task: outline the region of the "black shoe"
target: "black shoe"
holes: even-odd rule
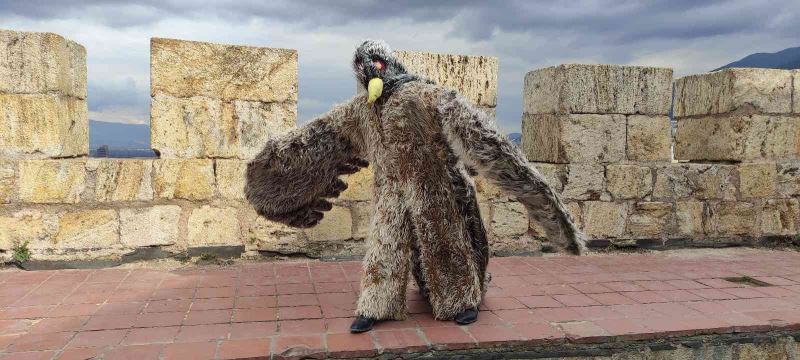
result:
[[[467,325],[473,323],[477,320],[478,316],[478,312],[475,308],[471,308],[463,311],[455,316],[454,321],[459,325]]]
[[[350,329],[351,333],[360,333],[369,331],[372,329],[375,322],[375,319],[370,318],[362,316],[358,316],[351,325]]]

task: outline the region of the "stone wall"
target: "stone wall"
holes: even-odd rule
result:
[[[675,116],[677,123],[675,160],[671,160],[671,130],[668,116],[672,91],[672,70],[663,68],[598,65],[562,65],[529,72],[525,77],[523,128],[523,147],[529,159],[545,173],[562,195],[594,247],[629,246],[656,248],[753,244],[779,240],[796,242],[800,221],[798,198],[800,192],[800,114],[793,113],[793,72],[784,70],[732,69],[681,78],[676,81]],[[531,234],[539,234],[533,225]]]

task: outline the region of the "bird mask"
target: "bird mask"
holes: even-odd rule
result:
[[[368,94],[367,103],[372,104],[385,94],[384,88],[384,84],[388,82],[392,84],[397,77],[407,74],[405,68],[401,62],[392,55],[392,51],[384,41],[368,40],[360,45],[356,50],[353,61],[353,70],[360,89],[366,89]]]

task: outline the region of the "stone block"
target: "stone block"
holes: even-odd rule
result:
[[[787,70],[746,68],[731,68],[715,72],[688,76],[675,80],[675,97],[674,116],[679,117],[726,113],[742,108],[751,108],[762,113],[790,113],[792,105],[792,73]]]
[[[151,38],[151,96],[163,93],[178,97],[201,96],[224,100],[239,100],[271,102],[297,101],[297,54],[296,50],[228,45],[169,39]]]
[[[434,53],[411,51],[395,51],[394,55],[402,61],[408,71],[429,79],[440,85],[450,88],[457,91],[473,103],[479,106],[487,106],[492,107],[496,106],[496,102],[498,67],[498,61],[496,57],[484,56],[475,56],[440,54]]]
[[[752,235],[756,229],[757,211],[757,207],[751,203],[745,202],[725,201],[711,204],[709,207],[710,210],[705,221],[706,233],[719,236],[741,236]]]
[[[589,65],[570,64],[544,68],[527,73],[524,80],[523,101],[524,112],[530,114],[632,114],[667,115],[670,109],[672,92],[672,69],[651,67],[608,65]]]
[[[49,242],[56,230],[57,226],[57,220],[54,215],[46,214],[34,209],[21,210],[7,215],[0,215],[0,249],[9,250],[16,244],[43,242]]]
[[[65,213],[59,218],[58,225],[58,231],[55,236],[52,246],[57,249],[100,249],[119,245],[120,240],[119,217],[116,210],[108,209],[98,209],[94,210],[86,210],[70,211]]]
[[[650,195],[653,189],[653,182],[651,168],[634,165],[608,165],[606,169],[607,183],[608,192],[615,199],[642,199]]]
[[[247,162],[242,160],[222,159],[217,159],[215,162],[215,169],[216,183],[221,197],[228,199],[241,200],[245,199],[244,191]]]
[[[146,208],[120,209],[120,232],[122,244],[129,247],[139,247],[165,245],[171,245],[178,242],[180,218],[181,218],[181,208],[176,205],[158,205]]]
[[[6,30],[0,30],[0,80],[0,93],[13,94],[29,94],[56,93],[76,98],[85,99],[87,95],[86,49],[78,43],[66,39],[59,35],[51,33],[21,32]]]
[[[676,230],[678,236],[695,237],[702,236],[703,232],[703,226],[704,206],[702,202],[689,200],[690,201],[678,201],[675,206]]]
[[[198,200],[206,200],[212,198],[215,193],[215,182],[213,166],[213,160],[209,159],[160,159],[154,161],[154,192],[156,198]]]
[[[263,148],[267,140],[284,134],[296,127],[297,115],[297,106],[295,102],[269,103],[237,100],[233,102],[234,109],[233,113],[236,130],[238,149],[236,156],[241,159],[253,159]]]
[[[271,221],[257,215],[254,211],[248,210],[251,215],[252,220],[247,229],[245,242],[248,246],[258,250],[276,252],[282,254],[302,254],[307,253],[306,243],[300,240],[300,230],[295,229],[280,223]]]
[[[86,186],[86,177],[85,160],[26,160],[18,162],[18,189],[20,201],[32,203],[78,203]]]
[[[348,188],[340,194],[339,199],[345,200],[362,201],[371,200],[373,196],[374,184],[374,174],[372,165],[356,173],[342,177],[342,180],[347,183]]]
[[[101,159],[89,159],[87,162],[87,168],[95,168],[95,200],[103,202],[120,201],[145,201],[153,199],[152,175],[153,160],[147,160],[129,159],[123,160]]]
[[[777,192],[782,197],[791,197],[800,195],[800,161],[795,161],[791,162],[777,163]]]
[[[740,194],[742,198],[759,198],[774,197],[776,193],[777,177],[776,163],[743,163],[738,166],[740,183]]]
[[[631,213],[628,218],[627,227],[626,232],[633,238],[660,238],[666,234],[671,224],[673,211],[671,203],[661,202],[639,202],[631,206]]]
[[[583,229],[584,233],[591,238],[615,238],[620,237],[624,234],[626,226],[627,204],[623,203],[604,202],[594,201],[588,201],[583,203],[583,213],[582,217],[584,226]]]
[[[800,116],[732,115],[725,116],[692,118],[679,120],[676,133],[675,154],[676,159],[685,160],[732,160],[736,161],[758,159],[781,159],[786,158],[793,159],[800,156]]]
[[[792,95],[793,103],[793,110],[792,112],[796,114],[800,114],[800,100],[797,99],[800,98],[800,70],[793,70],[793,91]]]
[[[353,226],[352,233],[352,237],[358,239],[369,237],[369,233],[372,219],[374,212],[374,208],[370,202],[360,202],[352,205],[351,208]]]
[[[311,241],[339,241],[352,238],[352,231],[353,221],[350,209],[338,206],[334,206],[330,211],[325,212],[322,220],[315,226],[304,231],[307,237]]]
[[[762,206],[758,221],[760,233],[763,235],[797,235],[800,224],[800,204],[797,199],[770,199],[765,201]]]
[[[493,204],[492,220],[491,227],[493,235],[499,237],[513,237],[522,235],[527,232],[529,225],[529,221],[528,212],[522,204],[517,202],[503,202]]]
[[[682,199],[719,199],[732,200],[736,198],[736,191],[734,178],[736,166],[732,165],[716,164],[671,164],[656,167],[656,178],[653,193],[655,199],[673,200]]]
[[[239,222],[237,215],[237,209],[230,207],[214,207],[207,205],[203,205],[202,207],[194,208],[189,216],[187,227],[188,231],[185,245],[189,247],[221,245],[242,245],[240,237],[241,232]]]
[[[625,148],[626,118],[620,115],[572,114],[566,115],[524,114],[522,126],[522,144],[523,150],[529,161],[538,162],[561,163],[612,163],[619,162],[625,158]]]
[[[38,159],[56,157],[66,157],[79,156],[88,154],[88,110],[86,101],[57,95],[41,94],[18,94],[8,95],[0,94],[0,124],[4,130],[0,134],[0,157],[10,159]]]
[[[668,116],[653,116],[631,115],[627,117],[627,144],[626,148],[628,160],[637,161],[669,161],[671,158],[671,147],[672,143],[671,126],[670,120]]]
[[[9,203],[16,200],[16,177],[17,179],[16,170],[17,164],[13,161],[6,161],[0,160],[0,204],[5,203]]]
[[[573,200],[609,200],[610,198],[605,191],[606,183],[604,166],[600,165],[578,164],[571,164],[567,166],[566,184],[561,194],[564,199]]]
[[[564,188],[564,185],[567,180],[567,165],[560,164],[540,163],[532,163],[533,167],[542,175],[548,185],[557,192],[561,192]]]

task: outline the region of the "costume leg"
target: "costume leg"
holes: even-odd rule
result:
[[[411,254],[411,247],[410,243],[413,238],[412,227],[408,213],[400,198],[394,194],[381,194],[376,197],[371,232],[367,240],[366,253],[363,262],[363,274],[359,299],[356,314],[378,320],[392,319],[399,320],[406,319],[406,292]]]
[[[425,282],[422,270],[422,266],[420,258],[420,252],[418,242],[415,237],[411,243],[412,249],[412,273],[420,293],[425,299],[429,299],[429,295],[426,282]]]

